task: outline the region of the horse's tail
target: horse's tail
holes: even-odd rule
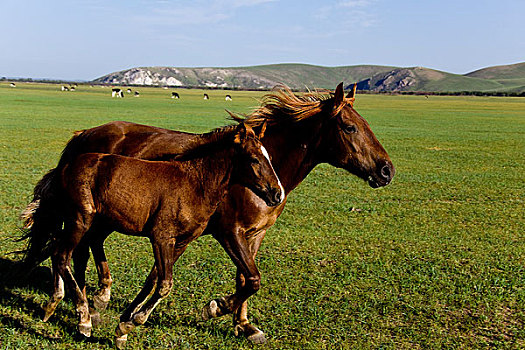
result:
[[[61,213],[60,188],[60,174],[65,165],[71,161],[77,152],[79,137],[83,132],[76,132],[63,151],[57,167],[48,171],[36,185],[33,192],[33,199],[21,214],[21,218],[24,222],[22,230],[24,233],[19,241],[27,240],[27,247],[22,251],[24,254],[23,262],[27,271],[37,266],[46,259],[51,256],[53,248],[54,234],[62,229],[63,218]]]
[[[81,141],[81,136],[85,130],[84,130],[74,132],[74,135],[68,142],[62,153],[58,166],[48,171],[36,185],[33,191],[33,199],[20,214],[20,218],[23,222],[22,228],[25,230],[30,230],[34,222],[34,216],[40,205],[41,199],[46,197],[52,192],[51,185],[65,164],[69,163],[79,152],[79,148]]]

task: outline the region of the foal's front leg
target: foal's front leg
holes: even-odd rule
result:
[[[243,233],[239,232],[229,234],[215,237],[221,244],[237,267],[237,276],[236,292],[228,296],[213,300],[203,309],[202,314],[203,319],[205,320],[231,313],[235,313],[234,317],[235,335],[242,333],[251,341],[255,343],[264,343],[266,340],[264,333],[250,323],[246,316],[242,311],[247,309],[243,305],[250,296],[257,292],[260,286],[260,274],[256,266],[254,258],[257,250],[264,235],[264,231],[262,231],[248,243]]]
[[[173,264],[184,251],[186,246],[176,248],[175,239],[170,239],[169,241],[153,240],[153,248],[155,259],[155,266],[150,273],[142,290],[125,312],[121,316],[120,321],[115,331],[115,343],[118,348],[122,348],[125,344],[127,340],[127,334],[133,330],[136,326],[144,324],[153,310],[163,299],[167,297],[171,290],[173,285],[172,273],[173,269]],[[149,300],[145,301],[151,289],[156,288]],[[156,284],[151,280],[156,276],[157,278]]]

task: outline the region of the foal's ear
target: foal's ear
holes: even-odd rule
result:
[[[238,127],[237,125],[237,130],[235,135],[234,138],[234,143],[237,144],[241,144],[245,137],[246,132],[246,128],[244,124],[245,123],[239,123]]]
[[[234,143],[239,144],[240,144],[246,139],[248,134],[250,133],[254,135],[255,135],[252,128],[247,125],[243,123],[239,123],[238,128],[237,126],[237,131],[234,137]]]
[[[257,136],[259,140],[263,138],[266,130],[267,124],[267,120],[265,119],[261,127],[261,129],[259,135]]]

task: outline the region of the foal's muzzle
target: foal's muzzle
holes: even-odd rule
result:
[[[284,199],[284,194],[281,189],[277,188],[268,188],[267,193],[266,199],[265,201],[267,205],[271,207],[276,206],[282,203]]]

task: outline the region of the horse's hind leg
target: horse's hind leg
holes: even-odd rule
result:
[[[54,288],[53,293],[48,301],[44,307],[44,313],[43,321],[47,322],[49,318],[53,315],[58,304],[63,298],[65,294],[64,286],[64,282],[62,278],[58,272],[58,266],[56,256],[52,256],[52,264],[53,286]]]

